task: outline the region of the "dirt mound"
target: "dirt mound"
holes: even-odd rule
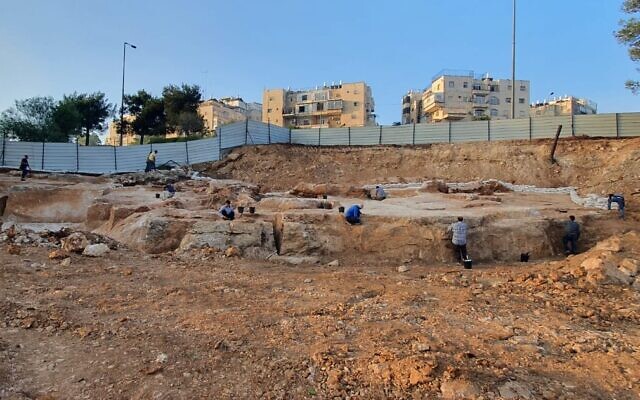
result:
[[[571,138],[561,140],[556,151],[557,164],[551,164],[549,160],[551,140],[449,144],[438,144],[415,147],[382,146],[376,147],[314,147],[279,145],[245,147],[234,151],[230,160],[212,164],[204,164],[199,167],[208,176],[245,180],[261,185],[264,190],[289,190],[300,183],[365,185],[377,182],[384,183],[427,180],[438,178],[451,182],[467,182],[471,180],[497,179],[508,182],[546,187],[575,186],[583,193],[605,194],[611,192],[624,193],[629,199],[633,193],[640,194],[640,138],[616,140]]]

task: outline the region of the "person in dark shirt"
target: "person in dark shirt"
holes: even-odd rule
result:
[[[219,211],[220,215],[226,220],[234,220],[235,217],[235,213],[230,201],[226,200],[225,204]]]
[[[565,250],[565,254],[576,254],[577,250],[577,242],[580,236],[580,226],[575,220],[575,216],[571,215],[570,217],[570,221],[567,222],[565,226],[565,233],[563,237],[563,245]]]
[[[620,219],[624,219],[625,201],[624,196],[620,195],[609,194],[608,199],[608,210],[611,210],[611,207],[612,203],[616,203],[618,206],[618,211],[619,217]]]
[[[25,155],[23,159],[21,161],[19,169],[22,171],[21,177],[21,181],[25,181],[25,179],[28,174],[31,170],[28,160],[28,155]]]

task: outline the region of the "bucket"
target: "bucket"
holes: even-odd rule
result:
[[[255,208],[256,207],[253,206],[249,207],[249,210],[250,214],[254,214],[255,212]]]
[[[344,213],[345,209],[345,207],[341,206],[338,208],[339,213]]]
[[[463,260],[464,268],[465,269],[472,269],[472,260],[470,258],[466,258],[468,259]]]
[[[238,211],[241,215],[244,211],[244,207],[243,206],[239,206],[238,209]]]
[[[322,197],[322,198],[326,200],[328,197],[325,193]]]
[[[155,195],[156,199],[159,199],[160,197],[160,193],[156,193]]]

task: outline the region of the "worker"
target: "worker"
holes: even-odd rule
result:
[[[380,185],[376,185],[375,189],[375,193],[373,199],[376,200],[381,201],[385,199],[386,199],[387,196],[385,191],[384,190]]]
[[[176,190],[172,182],[170,182],[165,186],[166,198],[172,198],[175,196]]]
[[[355,204],[357,205],[353,205],[347,209],[344,215],[347,222],[351,224],[352,225],[361,223],[360,219],[361,215],[361,210],[363,207],[362,203],[361,205]]]
[[[149,172],[153,170],[156,170],[156,160],[158,151],[156,149],[155,151],[151,151],[148,155],[146,161],[146,167],[145,172]]]
[[[575,220],[575,216],[571,215],[569,218],[570,220],[566,223],[565,228],[565,233],[563,237],[563,243],[565,254],[577,254],[577,242],[580,236],[580,228],[579,224]],[[569,250],[569,244],[571,248]]]
[[[467,260],[467,238],[468,226],[464,221],[463,217],[458,217],[456,222],[451,225],[450,229],[452,232],[452,243],[454,248],[455,254],[456,259],[463,263],[466,258]]]
[[[608,194],[608,210],[611,210],[611,204],[615,202],[618,206],[618,210],[619,218],[624,220],[625,201],[624,197],[621,195]]]
[[[224,220],[234,220],[235,216],[235,213],[230,201],[226,200],[225,204],[219,211],[220,215],[222,216]]]
[[[31,170],[28,160],[28,155],[24,155],[23,159],[21,161],[19,168],[21,171],[21,181],[24,181],[28,174]]]

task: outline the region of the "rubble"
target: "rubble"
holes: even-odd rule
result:
[[[101,257],[103,256],[110,251],[109,246],[105,244],[101,243],[97,244],[92,244],[85,247],[82,253],[82,255],[90,257]]]

